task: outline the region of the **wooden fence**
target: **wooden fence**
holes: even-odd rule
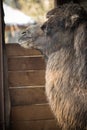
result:
[[[25,49],[16,44],[7,44],[6,47],[7,54],[8,60],[8,81],[10,94],[11,102],[11,130],[53,130],[58,130],[58,127],[53,115],[48,104],[45,93],[45,86],[44,88],[45,80],[45,64],[44,59],[40,52],[35,50],[30,49]]]

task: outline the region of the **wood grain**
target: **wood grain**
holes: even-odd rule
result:
[[[29,88],[14,88],[12,89],[11,87],[10,92],[11,102],[12,106],[17,106],[20,105],[18,106],[23,105],[21,106],[26,105],[38,104],[47,103],[47,101],[45,93],[45,88],[43,87],[33,87]]]
[[[10,72],[8,73],[8,77],[9,87],[14,87],[27,86],[31,86],[29,85],[33,86],[44,85],[45,83],[45,71],[41,71],[43,70],[39,71],[18,71]]]
[[[15,122],[11,122],[11,130],[59,130],[57,123],[55,120],[40,120],[36,121],[29,121]]]
[[[22,106],[18,106],[12,107],[11,120],[14,121],[23,121],[36,120],[49,119],[53,119],[54,117],[52,113],[48,104],[44,104],[40,105],[34,105]]]
[[[36,55],[40,55],[42,54],[38,51],[34,49],[26,49],[22,47],[18,44],[13,43],[11,44],[6,44],[6,49],[8,57],[19,56],[27,56]]]
[[[15,58],[11,57],[13,58],[8,58],[8,70],[11,71],[18,71],[23,70],[21,71],[28,70],[44,70],[45,68],[45,64],[44,59],[41,55],[40,57],[17,57]]]

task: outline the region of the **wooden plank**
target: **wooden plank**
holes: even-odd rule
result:
[[[48,104],[43,104],[41,105],[37,105],[23,106],[18,106],[12,107],[12,111],[11,116],[12,121],[24,121],[35,120],[50,119],[54,119],[54,117],[52,113]]]
[[[29,121],[15,122],[11,122],[11,130],[59,130],[59,128],[56,121],[54,120],[39,120],[37,121]]]
[[[24,105],[37,104],[47,103],[47,101],[45,93],[45,88],[43,87],[33,87],[29,88],[14,88],[12,89],[11,87],[10,92],[11,102],[12,106]]]
[[[15,71],[11,72],[13,71],[9,72],[8,77],[9,87],[14,87],[27,86],[31,86],[35,85],[33,86],[44,85],[45,83],[45,71],[44,70],[41,70],[37,71],[23,71],[25,72],[21,71]]]
[[[45,69],[45,64],[44,59],[41,55],[41,57],[20,57],[12,58],[8,58],[8,70],[11,71],[16,71],[19,70],[17,71],[24,70],[40,70]]]
[[[8,57],[9,57],[13,56],[11,57],[16,56],[27,56],[36,55],[40,55],[42,54],[38,51],[34,49],[25,49],[18,44],[11,43],[13,44],[6,44],[6,48]]]

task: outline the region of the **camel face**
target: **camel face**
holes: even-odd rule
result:
[[[50,49],[47,48],[50,48],[50,43],[51,45],[50,38],[46,36],[43,30],[42,30],[40,25],[33,25],[31,26],[30,26],[21,33],[20,33],[18,41],[21,46],[28,49],[29,48],[33,48],[38,50],[47,57],[48,57],[48,56],[50,53]]]
[[[21,32],[18,40],[20,45],[25,48],[32,48],[33,47],[33,48],[36,48],[37,47],[38,48],[38,44],[36,44],[40,42],[40,39],[42,40],[45,37],[42,30],[41,30],[40,25],[33,25],[28,27],[28,28],[23,31],[23,32]],[[39,39],[39,38],[41,38]]]

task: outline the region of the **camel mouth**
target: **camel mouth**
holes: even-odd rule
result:
[[[28,49],[28,48],[32,48],[33,46],[33,42],[32,41],[28,42],[30,41],[23,41],[18,43],[22,46],[21,47]]]
[[[20,35],[18,39],[18,41],[19,45],[25,48],[32,48],[33,44],[33,40],[31,36],[28,36]]]

